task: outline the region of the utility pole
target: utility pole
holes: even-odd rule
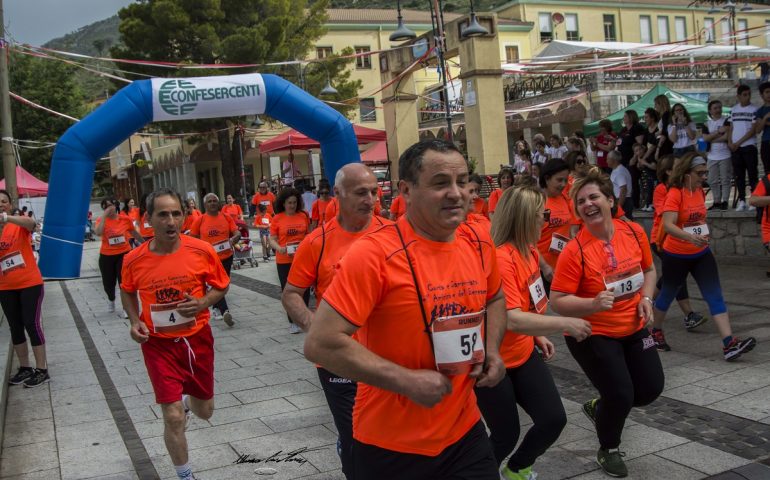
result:
[[[9,84],[8,55],[9,50],[5,35],[3,8],[3,0],[0,0],[0,134],[2,146],[2,163],[5,176],[6,186],[6,190],[10,193],[12,204],[18,199],[17,190],[16,167],[16,162],[12,144],[13,138],[9,90]]]

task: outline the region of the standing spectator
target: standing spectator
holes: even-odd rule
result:
[[[302,198],[303,198],[304,211],[310,216],[312,211],[312,206],[316,201],[318,197],[313,193],[312,188],[308,185],[304,185],[303,190]]]
[[[574,137],[578,138],[582,143],[583,147],[586,157],[590,164],[595,164],[594,153],[591,148],[590,144],[587,140],[582,130],[574,131]]]
[[[544,164],[548,161],[548,156],[545,151],[546,146],[545,141],[539,140],[534,143],[535,147],[535,150],[532,156],[533,163]]]
[[[635,166],[640,172],[640,177],[639,182],[634,185],[639,192],[639,207],[644,211],[653,211],[652,201],[655,184],[654,177],[656,173],[644,160],[647,155],[647,146],[644,144],[636,144],[633,146],[634,154],[630,163],[631,166]]]
[[[517,174],[528,174],[531,172],[531,168],[532,164],[531,157],[529,150],[525,149],[520,151],[518,155],[514,164],[514,169]]]
[[[708,105],[709,118],[705,124],[703,139],[710,144],[707,155],[708,183],[711,188],[713,203],[709,210],[717,209],[727,210],[731,190],[732,170],[731,152],[728,146],[728,135],[730,120],[722,115],[722,103],[718,100],[711,100]]]
[[[599,128],[600,132],[598,136],[592,139],[592,148],[596,153],[596,165],[600,167],[604,172],[609,174],[611,170],[608,165],[607,160],[607,153],[615,148],[617,136],[612,130],[613,129],[612,122],[608,119],[604,119],[599,122]]]
[[[657,112],[654,108],[647,108],[644,115],[645,133],[644,145],[647,147],[644,155],[640,160],[641,175],[640,184],[640,205],[644,205],[645,211],[653,211],[653,205],[654,189],[657,182],[657,172],[658,160],[656,156],[658,141],[658,128],[659,116]]]
[[[745,201],[746,191],[746,176],[748,172],[749,184],[751,191],[755,190],[758,180],[758,154],[756,145],[755,118],[757,107],[751,104],[751,91],[749,85],[740,85],[737,89],[737,95],[738,103],[731,108],[728,142],[728,146],[732,154],[733,171],[735,175],[738,200],[736,211],[744,211],[748,208]],[[752,205],[748,210],[756,210]]]
[[[631,198],[633,190],[633,184],[631,175],[627,168],[621,162],[621,154],[617,151],[613,151],[608,153],[608,163],[612,171],[610,177],[613,187],[614,194],[617,199],[618,204],[625,212],[626,217],[630,220],[633,220],[633,204]]]
[[[696,126],[683,104],[678,103],[673,106],[672,121],[666,132],[668,138],[673,144],[673,153],[676,157],[680,157],[686,153],[695,151],[695,141],[697,133]]]
[[[765,175],[770,174],[770,82],[765,82],[759,85],[759,89],[760,95],[763,101],[763,105],[757,109],[755,116],[757,121],[756,126],[756,133],[761,135],[761,157]]]
[[[550,145],[546,147],[545,152],[548,155],[549,159],[556,158],[562,159],[566,153],[570,150],[563,144],[560,136],[555,134],[550,136],[549,141]]]
[[[288,158],[284,161],[282,165],[283,183],[284,186],[292,186],[295,180],[302,175],[301,174],[300,170],[294,159],[294,156],[292,152],[290,152]]]
[[[621,154],[621,162],[630,172],[632,181],[631,184],[635,187],[631,196],[633,202],[632,205],[637,208],[640,206],[639,191],[638,187],[641,174],[638,165],[632,165],[631,160],[634,155],[634,145],[643,144],[645,136],[645,129],[639,122],[639,118],[636,110],[628,110],[624,113],[623,120],[624,127],[620,131],[616,144],[618,150]]]
[[[660,158],[668,154],[673,153],[673,144],[670,140],[667,134],[669,125],[672,123],[671,107],[668,99],[669,98],[662,94],[655,97],[654,102],[654,107],[660,118],[658,129],[659,138],[656,158]]]

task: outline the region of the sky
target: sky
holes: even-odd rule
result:
[[[50,40],[71,32],[96,21],[105,19],[117,13],[119,9],[131,3],[133,0],[1,0],[4,7],[4,20],[8,37],[14,41],[38,46]]]

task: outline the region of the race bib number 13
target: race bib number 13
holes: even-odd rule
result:
[[[431,333],[433,342],[436,365],[438,371],[446,375],[456,375],[468,373],[475,364],[483,363],[485,357],[484,346],[484,341],[482,337],[482,328],[484,317],[484,311],[474,313],[445,317],[438,317],[431,326]]]
[[[631,298],[635,293],[641,289],[644,283],[644,275],[642,271],[641,266],[637,264],[636,267],[626,271],[605,276],[604,281],[605,285],[608,290],[613,289],[614,296],[616,301]]]

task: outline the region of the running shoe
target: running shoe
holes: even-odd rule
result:
[[[19,367],[17,373],[11,377],[10,376],[9,383],[11,385],[18,385],[23,383],[29,378],[33,376],[35,372],[34,368],[30,367]]]
[[[584,403],[582,408],[583,412],[590,421],[596,426],[596,412],[599,399],[595,398]]]
[[[191,410],[188,405],[189,395],[182,395],[182,401],[184,409],[185,417],[185,431],[187,431],[192,424],[193,418],[193,414]]]
[[[684,319],[684,325],[687,331],[691,331],[697,327],[701,325],[707,321],[707,317],[704,316],[698,312],[693,311],[688,314]]]
[[[302,332],[301,328],[296,324],[292,323],[290,325],[290,334],[298,334]]]
[[[537,473],[533,472],[531,466],[517,471],[513,471],[506,465],[501,472],[501,480],[535,480],[537,477]]]
[[[115,302],[113,299],[112,301],[108,301],[108,312],[110,313],[114,313],[115,311]]]
[[[216,321],[223,320],[223,316],[219,309],[215,307],[213,308],[212,309],[212,314],[211,312],[212,319]]]
[[[623,459],[625,453],[620,451],[618,448],[605,450],[600,448],[597,453],[597,462],[605,473],[613,477],[622,478],[626,477],[628,474],[627,468]]]
[[[222,318],[224,322],[227,326],[231,327],[234,325],[234,321],[231,314],[227,309],[222,316]]]
[[[727,201],[721,203],[720,210],[725,211],[727,211],[729,206]]]
[[[654,330],[651,332],[655,341],[657,350],[660,351],[671,351],[670,346],[666,343],[665,337],[662,330]]]
[[[25,388],[33,388],[48,382],[50,380],[50,376],[47,372],[47,370],[35,369],[34,374],[25,380],[23,384]]]
[[[737,359],[744,353],[751,351],[756,345],[756,341],[754,337],[749,337],[744,340],[741,340],[737,338],[733,338],[733,339],[728,346],[723,348],[724,358],[727,361],[732,361]]]
[[[739,200],[735,209],[737,211],[745,211],[747,210],[747,206],[744,200]]]

